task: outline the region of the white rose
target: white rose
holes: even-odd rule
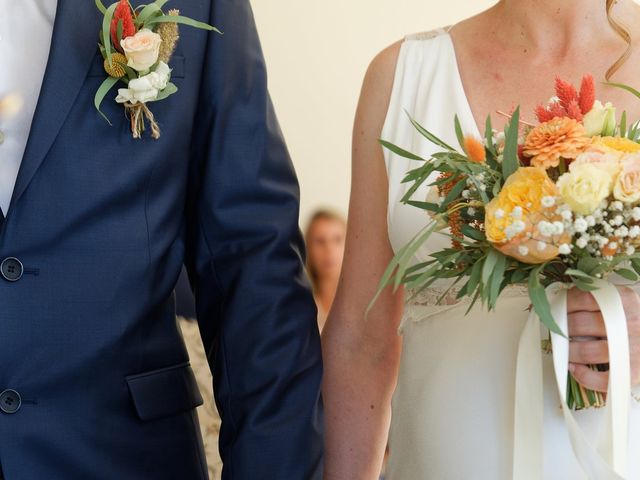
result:
[[[152,67],[158,60],[161,41],[160,35],[148,29],[142,29],[134,35],[121,40],[120,44],[128,61],[128,66],[138,71],[145,71]]]
[[[152,86],[160,91],[167,87],[170,77],[171,70],[167,64],[161,61],[158,64],[155,70],[149,74],[150,80]]]
[[[615,116],[616,110],[611,103],[607,103],[603,106],[600,101],[596,101],[593,107],[583,118],[583,124],[588,136],[594,136],[598,135],[609,136],[613,135],[615,130],[616,122]]]
[[[148,75],[143,77],[129,81],[128,88],[118,90],[118,95],[116,99],[117,103],[123,103],[128,102],[135,104],[139,102],[143,103],[154,100],[158,97],[159,90],[153,87]]]

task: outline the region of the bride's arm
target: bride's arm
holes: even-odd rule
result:
[[[325,480],[372,480],[378,478],[384,452],[390,418],[390,401],[396,382],[401,345],[397,331],[402,311],[402,294],[385,291],[365,319],[365,312],[377,289],[378,283],[393,254],[388,238],[387,219],[388,182],[382,150],[378,142],[388,106],[399,48],[397,43],[377,56],[369,68],[364,83],[356,116],[353,137],[352,183],[345,257],[340,284],[334,304],[323,333],[323,350],[325,369],[323,391],[326,416],[326,435]]]

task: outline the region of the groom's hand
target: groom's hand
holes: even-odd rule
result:
[[[595,391],[606,392],[608,388],[609,373],[592,370],[589,365],[607,364],[609,360],[608,346],[604,321],[598,304],[590,293],[574,288],[568,292],[568,320],[570,343],[570,369],[578,382],[584,387]],[[632,386],[640,385],[640,298],[634,290],[628,287],[618,287],[621,296],[625,311],[630,344]]]

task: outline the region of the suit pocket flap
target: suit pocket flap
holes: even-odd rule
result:
[[[126,376],[126,380],[137,414],[141,420],[146,421],[173,415],[190,410],[202,404],[203,400],[198,388],[194,373],[189,362],[138,374]]]

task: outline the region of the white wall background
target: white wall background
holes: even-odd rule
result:
[[[493,5],[494,0],[325,0],[321,1],[301,0],[252,0],[269,72],[270,88],[278,116],[297,170],[302,189],[301,220],[302,226],[313,209],[324,205],[346,213],[349,194],[352,123],[363,77],[369,62],[380,50],[407,34],[423,31],[450,24]]]

